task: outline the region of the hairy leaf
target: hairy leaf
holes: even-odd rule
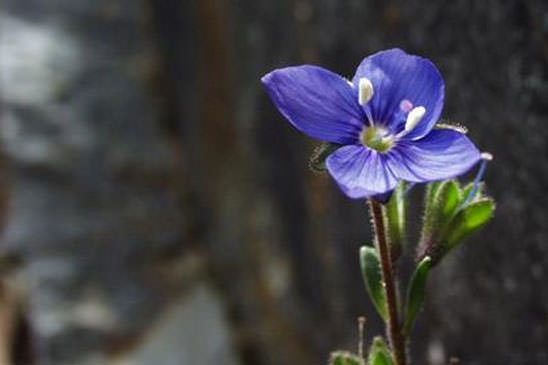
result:
[[[488,198],[485,198],[471,203],[458,212],[447,229],[447,233],[445,241],[445,249],[448,250],[456,246],[464,239],[487,223],[493,216],[495,208],[495,204],[493,200]]]
[[[337,352],[332,352],[329,361],[329,365],[364,365],[364,363],[362,359],[361,359],[356,355],[346,351],[335,351]]]
[[[360,262],[364,281],[367,292],[376,309],[381,317],[385,320],[387,319],[387,312],[386,295],[383,286],[381,268],[378,256],[376,251],[373,247],[367,246],[362,246],[360,250]]]
[[[417,266],[411,278],[407,293],[406,310],[406,315],[403,330],[403,335],[407,337],[412,328],[418,313],[422,305],[424,298],[425,286],[427,277],[432,265],[432,261],[430,257],[426,256]]]
[[[385,342],[382,337],[375,337],[372,344],[370,348],[367,365],[393,365],[392,357]]]
[[[406,203],[404,193],[406,186],[405,182],[400,182],[394,191],[394,193],[385,207],[388,234],[391,248],[392,260],[395,261],[400,255],[405,242],[406,230]]]

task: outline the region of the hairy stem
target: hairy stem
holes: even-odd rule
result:
[[[385,228],[381,204],[373,200],[369,200],[369,206],[372,217],[375,234],[375,243],[379,256],[381,267],[383,281],[386,294],[388,314],[388,319],[386,324],[389,341],[392,351],[395,365],[406,365],[406,355],[404,339],[400,330],[398,315],[398,309],[394,273],[392,262],[390,255],[390,248],[387,241],[387,233]]]

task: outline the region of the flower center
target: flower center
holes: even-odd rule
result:
[[[374,126],[366,126],[362,131],[360,135],[360,140],[363,145],[372,149],[379,152],[385,152],[389,150],[394,144],[394,138],[389,134],[387,129],[382,126],[376,125]]]

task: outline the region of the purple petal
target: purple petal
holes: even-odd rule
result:
[[[348,144],[356,142],[363,127],[362,111],[357,101],[357,97],[355,92],[344,78],[320,67],[304,65],[306,66],[290,67],[276,70],[264,76],[262,81],[271,98],[279,110],[295,128],[307,135],[320,140],[341,144]]]
[[[387,153],[388,159],[387,164],[398,178],[412,182],[423,182],[447,179],[458,176],[466,172],[480,160],[480,152],[464,134],[451,130],[433,129],[426,137],[415,141],[407,140],[398,142],[394,148]]]
[[[386,155],[382,154],[359,145],[348,145],[338,149],[326,159],[326,165],[329,172],[346,195],[352,198],[363,198],[385,193],[394,189],[397,183],[397,179],[386,165]]]
[[[353,79],[355,85],[359,84],[359,79],[365,77],[371,80],[374,88],[374,96],[365,108],[369,110],[375,122],[387,124],[394,133],[396,128],[402,128],[402,115],[399,104],[404,100],[410,101],[413,106],[423,106],[427,109],[422,121],[407,136],[411,139],[418,139],[427,134],[438,120],[442,111],[444,96],[444,82],[437,68],[428,60],[418,56],[410,55],[399,49],[392,49],[379,52],[364,59],[359,66]]]

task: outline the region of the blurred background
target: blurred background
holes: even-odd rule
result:
[[[258,79],[275,68],[306,63],[317,64],[349,77],[365,55],[396,46],[431,59],[440,69],[446,81],[445,119],[468,126],[471,139],[496,157],[487,170],[488,191],[498,202],[496,218],[437,268],[429,279],[427,301],[410,349],[415,364],[443,365],[454,355],[467,365],[504,364],[513,365],[548,364],[548,3],[544,0],[429,1],[317,0],[1,0],[0,5],[0,183],[2,236],[0,242],[0,364],[84,364],[235,365],[324,364],[331,349],[357,349],[357,315],[367,316],[366,339],[382,332],[381,323],[364,293],[357,257],[359,247],[369,241],[368,215],[363,202],[346,199],[327,176],[313,174],[306,166],[315,143],[292,129],[272,105]],[[411,191],[411,234],[414,238],[420,222],[422,186]]]

